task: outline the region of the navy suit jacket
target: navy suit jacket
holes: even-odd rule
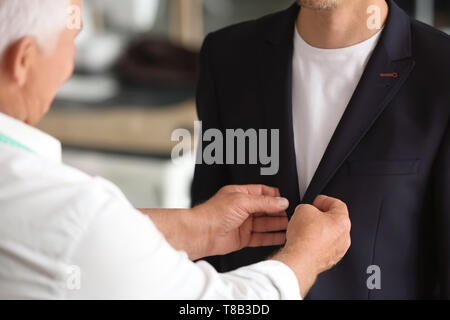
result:
[[[208,35],[201,51],[201,69],[197,96],[198,114],[204,128],[233,129],[280,129],[280,168],[278,174],[271,176],[260,176],[260,165],[197,165],[192,190],[193,204],[209,199],[222,186],[230,184],[251,184],[260,183],[278,187],[283,195],[290,200],[289,217],[299,203],[312,203],[317,195],[324,194],[342,199],[348,206],[352,223],[352,246],[342,261],[332,269],[320,275],[308,296],[309,299],[391,299],[450,298],[450,130],[449,125],[450,103],[450,41],[447,35],[411,18],[392,1],[388,1],[390,9],[387,21],[379,42],[371,58],[303,199],[299,195],[291,109],[293,34],[299,7],[295,4],[288,9],[256,20],[235,25]],[[220,271],[226,271],[263,260],[277,248],[249,248],[224,256],[207,258]],[[381,270],[381,289],[369,290],[367,284],[367,267],[377,265]],[[396,73],[397,77],[382,77],[381,73]]]

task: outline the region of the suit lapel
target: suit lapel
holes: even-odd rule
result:
[[[388,0],[390,9],[388,19],[379,43],[372,56],[366,68],[355,92],[335,132],[304,197],[302,203],[312,203],[315,197],[322,192],[332,178],[369,130],[407,79],[414,66],[414,61],[411,57],[410,17],[392,1]],[[275,184],[279,187],[282,194],[290,200],[289,217],[293,213],[296,206],[300,201],[296,163],[292,115],[292,70],[293,36],[295,24],[299,9],[298,5],[294,4],[280,16],[269,23],[259,52],[260,80],[263,102],[262,110],[266,129],[280,129],[280,167],[279,172],[275,179]],[[387,73],[398,77],[385,77]]]
[[[282,13],[282,18],[275,19],[272,24],[269,24],[268,31],[262,40],[259,52],[260,57],[259,61],[260,67],[260,84],[262,95],[262,110],[265,128],[270,129],[280,129],[279,162],[279,173],[271,179],[275,179],[274,184],[280,188],[281,194],[290,200],[290,207],[287,212],[290,217],[300,201],[295,156],[294,140],[292,120],[292,100],[291,96],[292,84],[292,65],[293,39],[295,23],[299,8],[296,3],[287,10]]]
[[[372,56],[353,96],[335,132],[304,197],[303,203],[312,203],[315,197],[322,192],[326,186],[351,153],[356,147],[391,101],[407,79],[414,66],[414,61],[411,57],[410,22],[408,16],[399,8],[393,2],[389,1],[390,11],[387,22],[379,43]]]

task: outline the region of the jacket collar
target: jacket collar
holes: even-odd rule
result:
[[[381,37],[380,42],[384,47],[392,61],[396,61],[402,59],[412,57],[411,32],[411,21],[409,16],[392,0],[388,0],[389,12],[383,33]]]
[[[336,130],[317,170],[302,201],[306,203],[311,203],[317,195],[321,193],[373,125],[407,79],[414,66],[411,47],[411,32],[410,17],[391,0],[388,0],[389,12],[382,34],[363,75],[342,119]],[[295,160],[295,152],[292,115],[292,67],[293,39],[296,21],[300,7],[295,3],[285,11],[268,16],[260,20],[264,43],[260,51],[261,84],[266,128],[280,128],[280,169],[276,183],[280,188],[281,193],[290,200],[291,206],[288,210],[288,215],[292,214],[296,204],[300,203]],[[398,78],[384,78],[379,75],[383,73],[398,73]]]
[[[380,42],[384,45],[389,55],[392,60],[399,60],[404,58],[411,57],[411,43],[410,22],[410,18],[393,0],[387,0],[389,8],[389,12]],[[279,19],[275,14],[265,18],[274,21],[269,26],[266,36],[267,42],[274,45],[292,45],[293,34],[296,21],[300,8],[299,4],[295,3],[286,10],[280,13]]]

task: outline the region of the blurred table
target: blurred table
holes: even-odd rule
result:
[[[151,108],[132,106],[119,106],[104,108],[93,108],[79,107],[63,108],[53,107],[47,116],[38,124],[39,128],[57,138],[67,147],[71,147],[119,153],[165,157],[170,157],[171,151],[176,142],[171,141],[172,132],[178,128],[185,128],[192,131],[194,122],[197,118],[194,101],[190,100],[173,105],[156,108]]]
[[[191,130],[197,118],[193,99],[188,101],[168,106],[158,107],[119,106],[99,108],[75,107],[54,107],[37,127],[59,139],[63,145],[63,159],[65,163],[81,170],[93,176],[101,176],[113,182],[120,188],[135,207],[146,208],[164,207],[169,208],[186,208],[190,206],[190,185],[194,169],[194,163],[188,156],[177,164],[171,161],[171,151],[176,142],[171,141],[172,131],[178,128],[185,128]]]

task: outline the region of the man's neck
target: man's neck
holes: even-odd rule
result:
[[[344,0],[338,7],[326,10],[317,10],[306,8],[301,8],[297,21],[297,29],[299,33],[306,42],[314,47],[326,49],[334,49],[348,47],[364,41],[368,39],[378,32],[379,28],[373,27],[373,22],[378,17],[374,16],[375,12],[367,13],[370,6],[377,6],[375,8],[379,8],[379,27],[383,26],[387,17],[389,8],[385,0]]]
[[[23,105],[20,95],[16,94],[9,89],[8,85],[0,80],[0,112],[18,120],[26,123],[27,116],[26,115],[25,108],[22,107]]]

